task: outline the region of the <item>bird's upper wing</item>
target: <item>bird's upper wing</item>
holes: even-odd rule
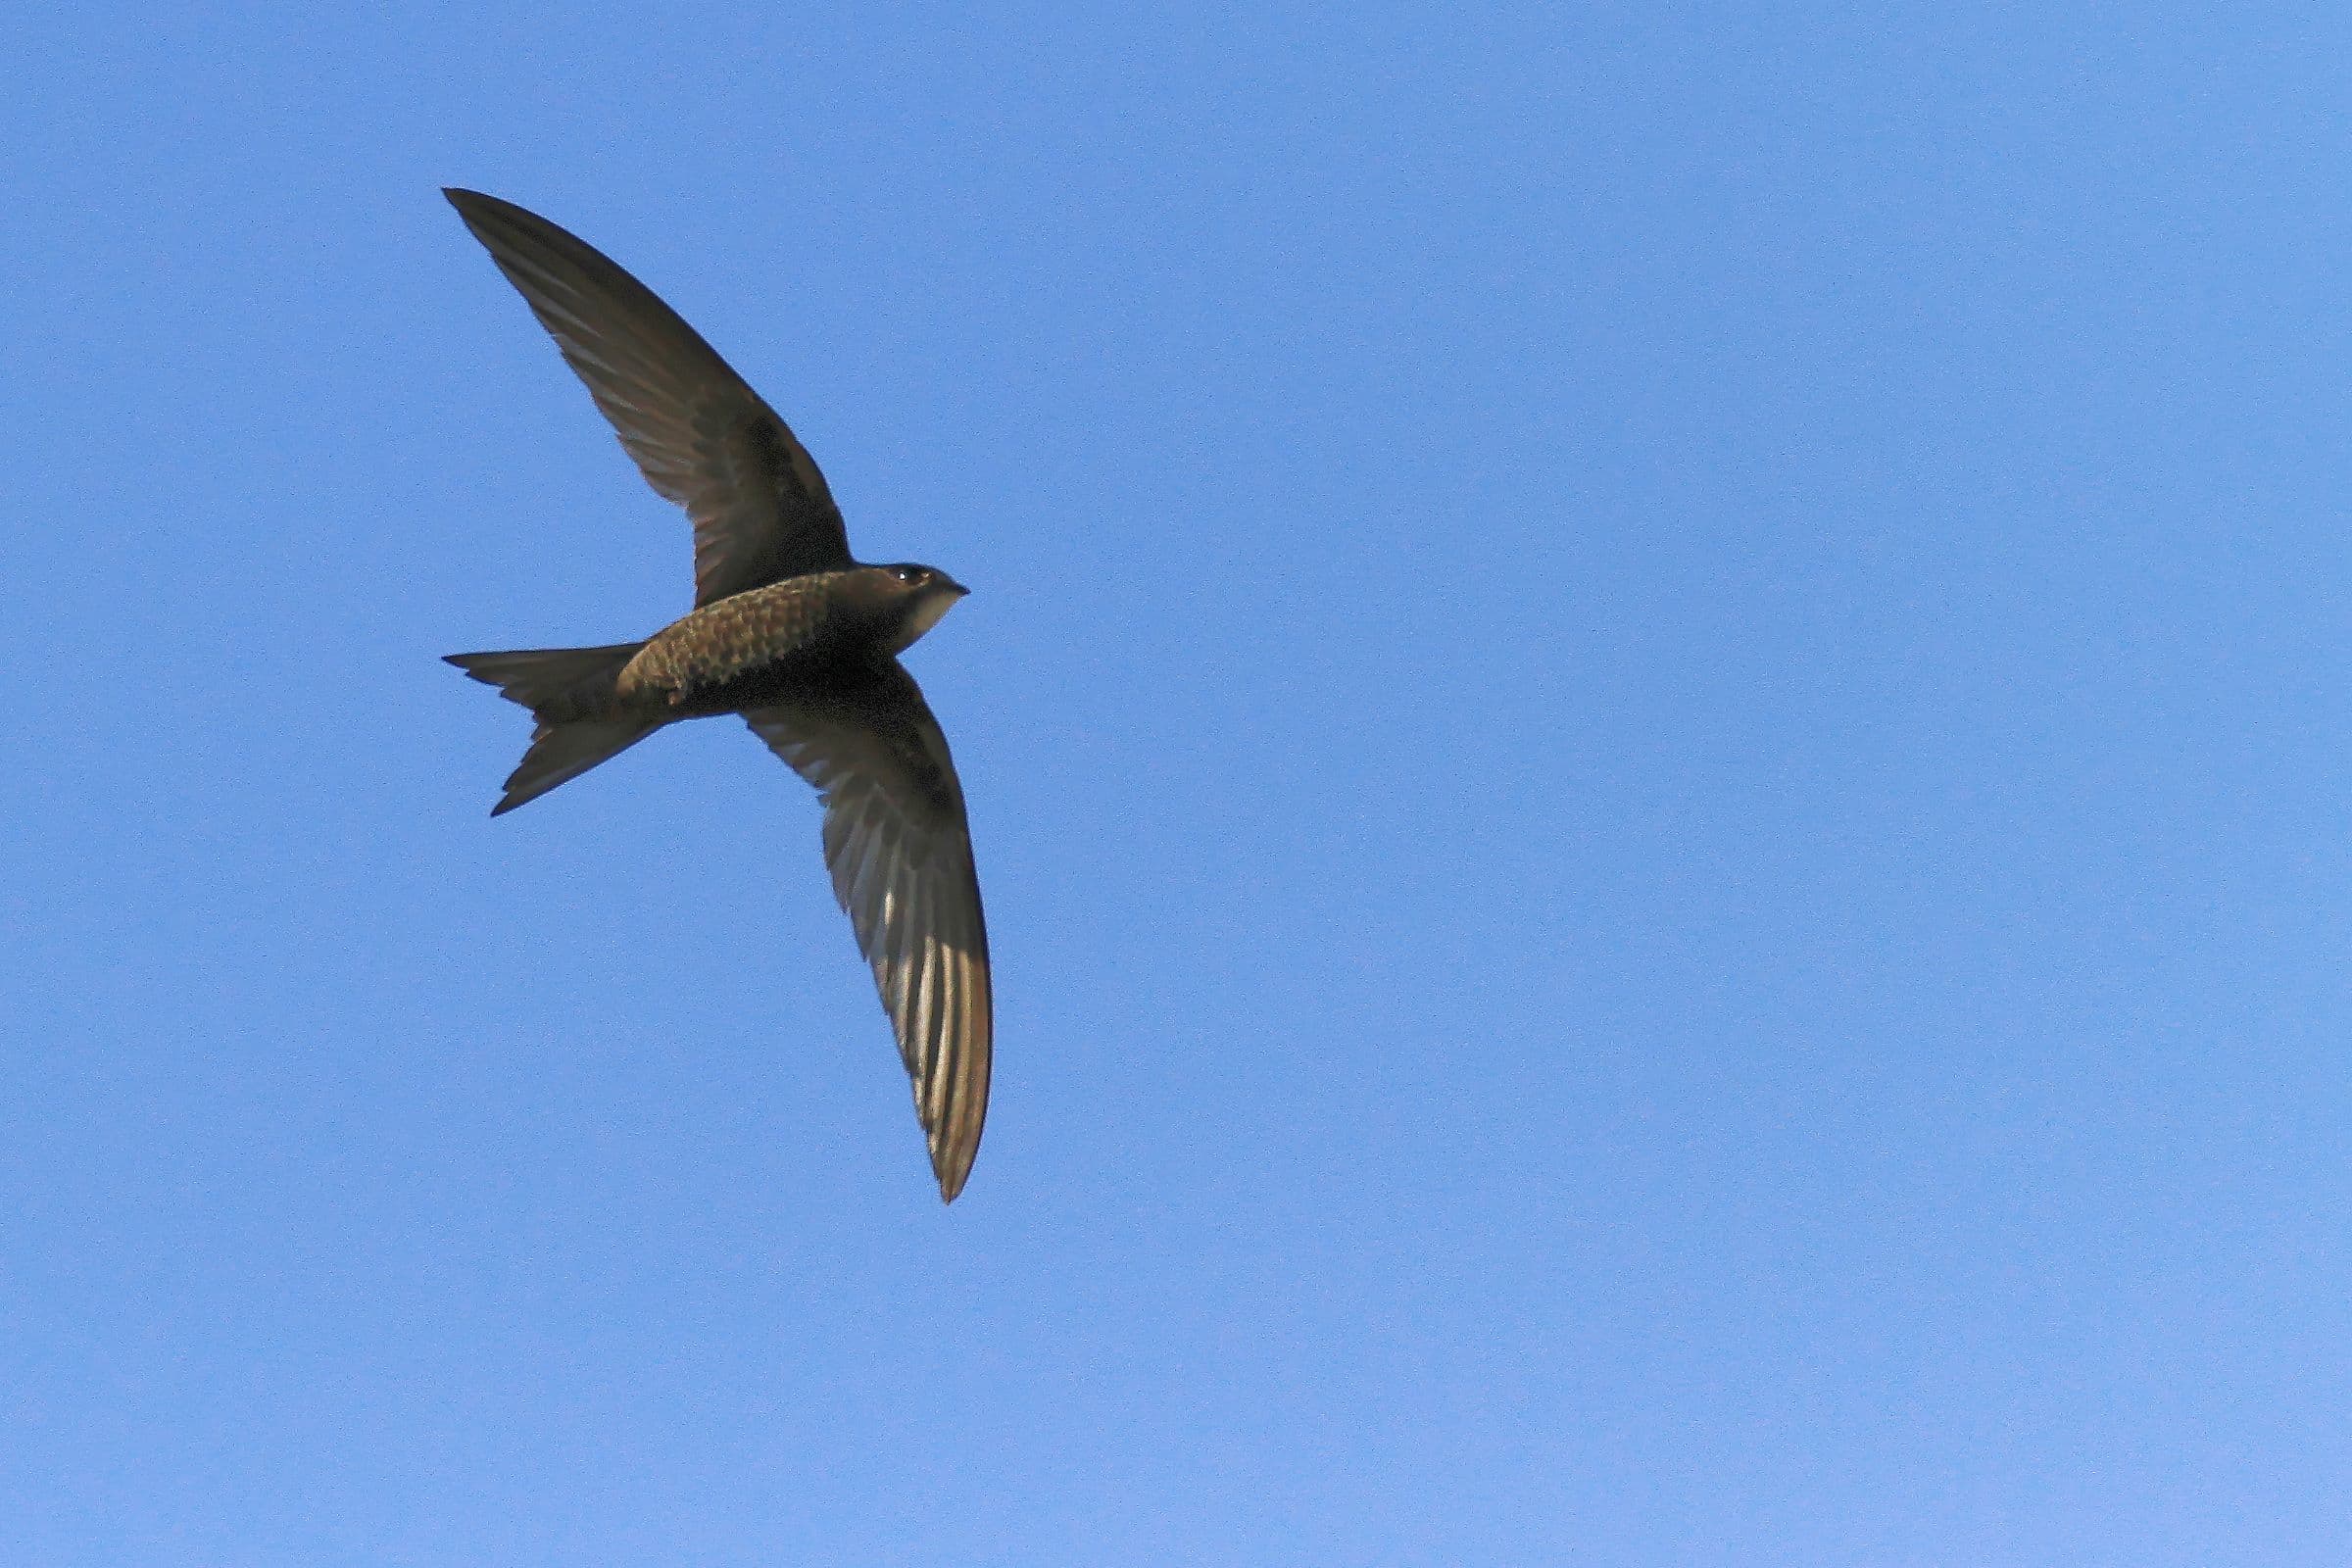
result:
[[[753,730],[824,797],[823,849],[838,899],[851,919],[894,1026],[943,1198],[952,1201],[963,1186],[979,1145],[989,1091],[993,1030],[990,969],[982,908],[960,787],[942,732],[911,677],[895,660],[866,673],[785,703],[744,711]]]
[[[786,425],[699,334],[646,287],[603,254],[556,224],[511,203],[470,191],[445,191],[466,224],[532,308],[656,491],[686,509],[695,530],[697,606],[792,575],[851,564],[843,520],[819,469]]]

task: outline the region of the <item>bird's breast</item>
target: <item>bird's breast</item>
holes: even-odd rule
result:
[[[854,629],[836,608],[823,580],[804,578],[748,591],[698,609],[652,637],[622,671],[619,688],[624,697],[661,692],[672,707],[696,706],[720,692],[828,663],[850,653]]]

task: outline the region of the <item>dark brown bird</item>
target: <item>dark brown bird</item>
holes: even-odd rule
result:
[[[735,712],[822,797],[824,859],[894,1025],[944,1200],[963,1188],[981,1137],[992,1064],[990,961],[963,800],[943,732],[897,655],[924,634],[967,590],[928,565],[857,564],[824,478],[789,428],[686,322],[616,264],[564,229],[513,204],[467,190],[444,192],[545,326],[655,490],[687,510],[695,536],[696,608],[647,640],[605,647],[457,655],[447,661],[533,712],[535,737],[491,814],[508,812],[677,720]]]

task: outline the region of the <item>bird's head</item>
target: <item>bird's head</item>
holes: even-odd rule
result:
[[[885,601],[900,617],[893,652],[902,651],[925,634],[968,590],[941,570],[916,564],[901,564],[873,568],[881,577]]]

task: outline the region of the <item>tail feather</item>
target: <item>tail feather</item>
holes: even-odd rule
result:
[[[579,717],[603,716],[612,705],[618,673],[644,645],[640,642],[590,648],[493,652],[446,656],[444,660],[477,680],[498,687],[502,695],[540,715],[560,721]]]
[[[447,656],[447,662],[532,710],[537,723],[531,745],[508,781],[492,815],[505,813],[612,758],[662,726],[662,718],[615,711],[615,683],[620,670],[643,645],[632,643],[596,648],[499,652]]]
[[[661,725],[659,720],[631,719],[574,721],[539,727],[522,760],[506,781],[502,798],[492,809],[492,816],[503,814],[592,768],[646,737]]]

